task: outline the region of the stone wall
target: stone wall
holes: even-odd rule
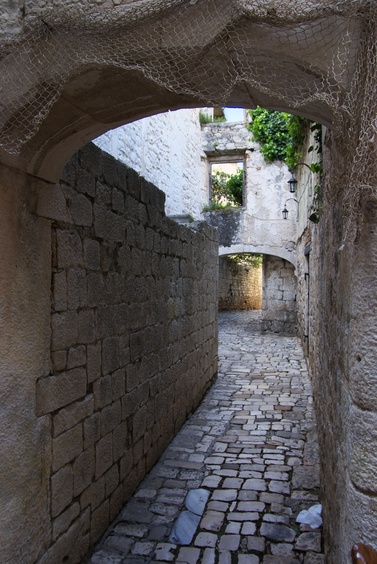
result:
[[[135,170],[147,180],[151,182],[166,194],[165,210],[167,215],[176,215],[189,214],[195,219],[200,219],[201,210],[208,202],[208,193],[207,178],[203,178],[204,171],[201,165],[202,150],[201,145],[201,131],[198,109],[189,109],[171,112],[167,112],[137,121],[113,130],[109,131],[94,141],[100,148]]]
[[[262,309],[262,266],[258,267],[254,267],[240,263],[237,263],[226,257],[219,257],[219,310],[257,310]]]
[[[197,406],[215,375],[217,368],[217,241],[214,231],[205,224],[195,224],[193,229],[182,226],[164,217],[164,194],[136,174],[91,144],[78,153],[66,166],[60,184],[39,194],[37,214],[51,221],[52,263],[51,364],[49,372],[37,381],[36,400],[37,415],[47,430],[43,442],[50,445],[52,456],[46,470],[49,481],[49,518],[44,527],[44,548],[41,544],[38,563],[80,562],[91,546],[100,536],[193,409]],[[21,559],[25,563],[35,561],[26,552]]]
[[[297,330],[297,306],[296,302],[297,286],[297,282],[294,267],[292,264],[278,257],[266,255],[263,259],[263,300],[262,323],[262,330],[287,333],[292,334],[296,334]]]
[[[310,308],[311,312],[310,353],[309,359],[313,383],[319,435],[325,547],[329,564],[350,561],[350,551],[353,543],[364,542],[376,548],[377,512],[377,486],[375,477],[377,465],[377,410],[376,345],[377,323],[376,318],[377,274],[377,207],[375,198],[367,193],[353,206],[358,207],[361,221],[354,235],[352,226],[344,240],[345,211],[337,185],[328,181],[331,164],[339,171],[339,179],[347,178],[347,155],[338,151],[333,134],[328,131],[324,151],[325,184],[324,189],[325,199],[319,223],[312,229],[310,261]]]

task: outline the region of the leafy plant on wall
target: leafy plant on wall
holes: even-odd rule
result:
[[[276,160],[280,160],[285,162],[289,168],[295,168],[298,162],[302,157],[301,151],[309,122],[304,118],[284,112],[272,111],[257,106],[257,108],[249,111],[252,121],[248,126],[253,136],[253,140],[261,144],[261,152],[266,162],[272,162]]]

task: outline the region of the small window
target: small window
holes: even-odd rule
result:
[[[214,162],[210,163],[210,202],[217,204],[226,206],[227,205],[234,207],[241,207],[244,203],[244,161],[225,161],[223,162]]]

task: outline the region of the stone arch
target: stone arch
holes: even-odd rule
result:
[[[28,34],[24,33],[25,22],[19,14],[13,14],[14,43],[10,34],[0,38],[6,46],[0,68],[5,93],[1,118],[3,148],[0,157],[3,162],[48,181],[56,181],[65,163],[84,144],[105,131],[136,119],[171,109],[185,108],[216,103],[249,107],[259,104],[269,108],[296,112],[331,126],[334,108],[339,105],[339,92],[345,93],[350,86],[352,73],[356,60],[354,53],[359,41],[361,24],[352,2],[333,12],[320,2],[309,2],[304,13],[301,0],[277,14],[274,1],[269,12],[265,1],[207,0],[189,2],[160,0],[141,8],[138,3],[126,2],[121,6],[94,5],[89,0],[71,5],[58,1],[49,12],[34,6],[28,15]],[[23,136],[25,141],[10,154],[4,141],[7,136],[12,144]],[[340,29],[347,33],[347,44],[340,43]],[[329,91],[330,81],[335,81],[334,93]]]
[[[296,268],[296,255],[294,251],[288,250],[284,248],[275,248],[267,247],[260,245],[241,244],[237,244],[229,247],[219,247],[219,256],[224,256],[234,254],[238,254],[247,253],[256,254],[271,255],[276,256],[285,260],[289,262]]]

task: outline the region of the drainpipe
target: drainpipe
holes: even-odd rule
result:
[[[310,261],[311,243],[305,247],[304,254],[306,256],[308,264],[307,265],[307,272],[305,272],[305,280],[307,283],[307,306],[306,327],[306,333],[304,336],[307,346],[307,354],[309,357],[309,351],[310,329]]]

